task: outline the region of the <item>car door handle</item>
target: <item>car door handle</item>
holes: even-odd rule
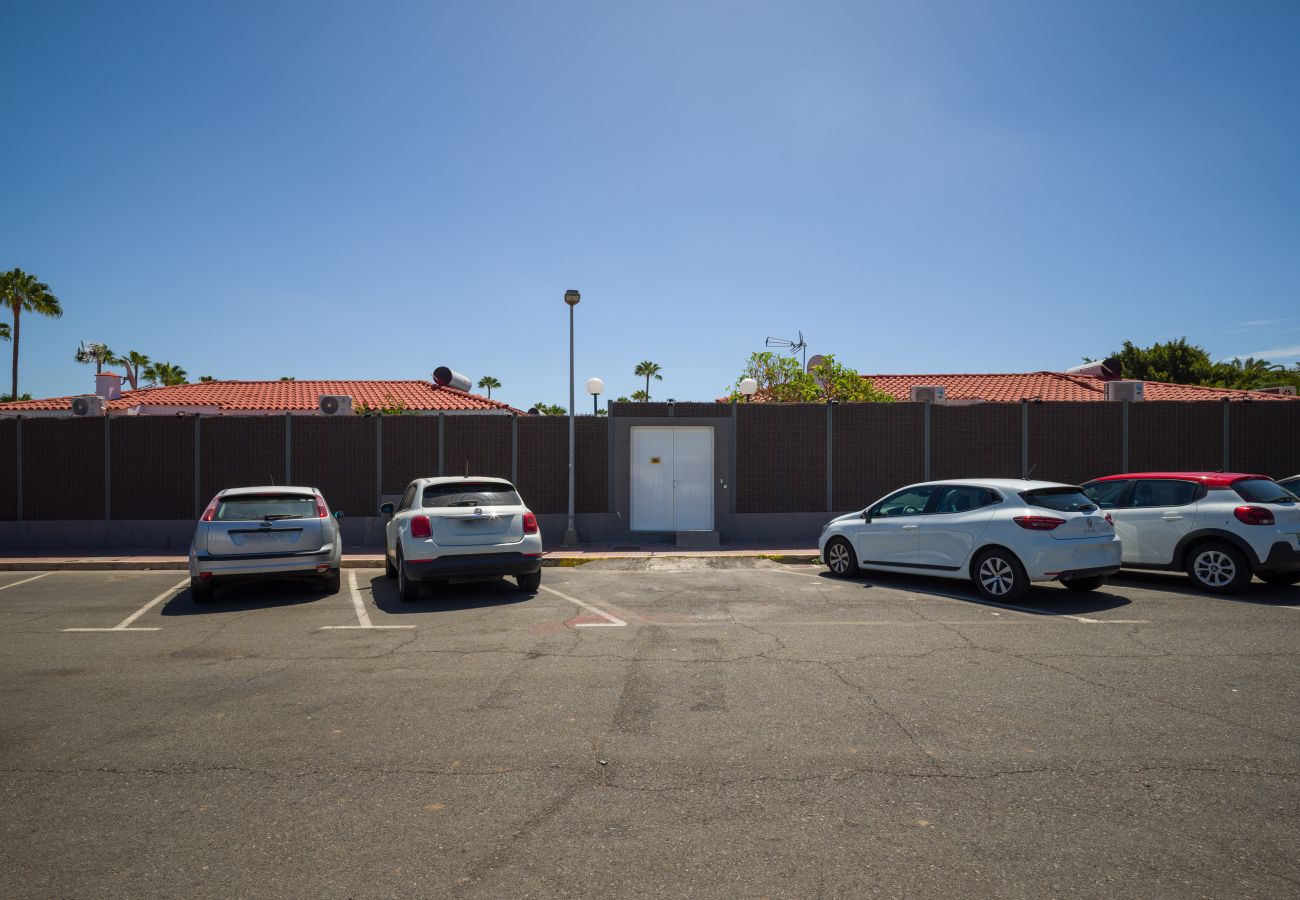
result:
[[[1163,520],[1171,522],[1184,520],[1182,515],[1174,514],[1166,514],[1162,516]]]
[[[916,530],[920,527],[917,525],[903,525],[901,530]]]

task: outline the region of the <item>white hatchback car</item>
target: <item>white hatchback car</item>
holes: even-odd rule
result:
[[[1215,593],[1236,593],[1250,583],[1253,573],[1270,585],[1293,585],[1300,582],[1300,501],[1278,483],[1262,475],[1214,472],[1158,472],[1111,475],[1090,482],[1083,487],[1087,496],[1112,515],[1123,545],[1124,567],[1185,571],[1200,589]]]
[[[388,577],[397,579],[400,599],[406,603],[418,598],[421,583],[482,580],[507,575],[514,576],[520,590],[534,592],[540,587],[543,548],[536,515],[527,509],[512,483],[503,479],[466,476],[421,478],[411,482],[398,504],[384,503],[379,510],[390,518],[386,525],[385,571]]]
[[[1011,603],[1026,594],[1031,582],[1058,580],[1070,590],[1094,590],[1121,567],[1121,548],[1110,518],[1075,486],[1039,481],[1004,479],[963,479],[921,483],[902,488],[859,512],[837,517],[825,526],[819,542],[822,558],[834,576],[849,576],[864,568],[971,580],[983,598]]]
[[[198,521],[189,554],[191,598],[196,602],[210,601],[217,583],[262,578],[317,577],[327,594],[339,592],[342,543],[338,523],[320,492],[312,487],[258,486],[221,490],[212,500]]]

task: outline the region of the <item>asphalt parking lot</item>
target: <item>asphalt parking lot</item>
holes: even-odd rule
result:
[[[890,576],[835,581],[820,568],[750,560],[645,560],[544,570],[542,592],[522,595],[511,582],[465,585],[405,606],[380,570],[345,570],[342,593],[326,597],[306,586],[268,583],[220,591],[214,604],[194,605],[178,572],[0,572],[0,891],[6,896],[901,896],[1294,896],[1300,893],[1300,665],[1300,589],[1259,585],[1235,600],[1190,593],[1178,575],[1123,575],[1093,595],[1040,587],[1017,609],[984,604],[960,583]]]

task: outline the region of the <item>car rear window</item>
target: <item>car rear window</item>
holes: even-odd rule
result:
[[[1095,505],[1078,487],[1065,486],[1057,488],[1041,488],[1023,492],[1019,495],[1030,505],[1063,512],[1089,512],[1096,509]]]
[[[258,495],[237,496],[221,500],[218,504],[214,517],[218,521],[247,521],[267,519],[271,520],[315,517],[317,513],[315,497],[296,494],[268,494]]]
[[[1295,502],[1296,496],[1271,479],[1257,478],[1255,479],[1245,479],[1233,482],[1232,486],[1239,496],[1249,502],[1260,503]]]
[[[422,496],[422,507],[429,508],[494,506],[514,506],[523,505],[520,497],[511,485],[504,483],[482,482],[455,482],[425,486]]]

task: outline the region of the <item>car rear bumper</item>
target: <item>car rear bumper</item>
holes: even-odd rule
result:
[[[1040,544],[1036,552],[1026,553],[1022,560],[1030,581],[1050,581],[1065,578],[1079,578],[1115,574],[1122,566],[1122,547],[1118,540],[1098,540],[1082,539],[1073,541],[1054,541],[1050,544]]]
[[[192,577],[207,573],[215,577],[241,576],[308,575],[316,573],[320,566],[339,567],[341,559],[341,546],[333,543],[315,551],[271,555],[225,556],[211,556],[205,553],[191,552],[188,568]]]
[[[479,554],[456,554],[428,560],[404,560],[406,575],[411,581],[423,581],[453,578],[468,578],[484,576],[530,574],[541,570],[541,554],[533,555],[516,552],[495,552]]]
[[[1256,573],[1267,574],[1300,571],[1300,549],[1288,542],[1278,541],[1273,544],[1267,557],[1260,562],[1255,568]]]
[[[1115,565],[1111,566],[1107,566],[1079,569],[1063,572],[1058,576],[1058,580],[1063,581],[1095,577],[1108,577],[1117,573],[1121,570],[1121,565]]]

